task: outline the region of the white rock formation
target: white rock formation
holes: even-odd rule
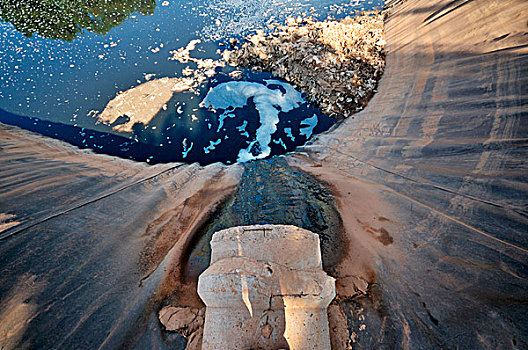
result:
[[[211,243],[212,250],[211,265],[199,278],[198,293],[206,305],[205,323],[203,337],[203,349],[278,349],[282,348],[297,349],[330,349],[330,343],[327,313],[327,307],[335,296],[335,281],[322,270],[320,248],[318,236],[311,232],[294,226],[272,225],[257,225],[226,229],[214,234]]]

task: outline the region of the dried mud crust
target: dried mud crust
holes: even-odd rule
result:
[[[289,18],[285,25],[274,25],[274,31],[270,34],[259,31],[233,50],[224,52],[224,58],[233,66],[248,67],[258,71],[270,71],[274,76],[284,79],[306,94],[309,101],[318,107],[323,112],[339,119],[348,117],[364,108],[374,93],[385,66],[383,22],[383,12],[369,12],[353,17],[347,17],[340,21],[317,21],[310,17]]]

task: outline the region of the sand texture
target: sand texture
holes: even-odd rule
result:
[[[366,298],[339,302],[348,318],[353,345],[364,348],[377,348],[396,343],[398,348],[520,348],[528,346],[527,289],[528,237],[527,106],[528,68],[526,26],[528,7],[524,1],[441,1],[436,3],[408,0],[393,7],[386,21],[387,58],[386,69],[375,95],[366,109],[302,149],[303,153],[288,158],[291,166],[296,165],[331,185],[345,226],[349,256],[338,265],[338,275],[357,277],[371,283]],[[338,295],[352,294],[347,277],[335,281]]]
[[[41,348],[117,347],[135,343],[156,347],[157,339],[141,338],[150,322],[158,328],[157,309],[153,308],[157,289],[166,272],[165,266],[173,259],[181,259],[176,248],[173,256],[169,253],[175,245],[184,251],[198,225],[206,219],[211,210],[233,190],[241,174],[237,166],[227,168],[219,164],[208,166],[173,164],[153,166],[78,150],[61,142],[34,135],[16,128],[0,125],[0,175],[1,179],[0,212],[15,216],[8,220],[20,223],[0,232],[0,347],[7,349],[26,347]]]

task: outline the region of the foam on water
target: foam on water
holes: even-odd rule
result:
[[[224,120],[227,118],[234,118],[235,116],[235,115],[227,111],[223,113],[219,116],[219,124],[217,128],[217,134],[221,130],[224,124]]]
[[[209,146],[205,147],[204,148],[204,153],[207,154],[216,149],[216,145],[217,147],[222,141],[223,140],[219,138],[219,139],[215,141],[211,141],[209,142]]]
[[[246,130],[247,124],[248,126],[248,121],[246,120],[244,120],[242,125],[241,125],[235,128],[239,131],[239,132],[241,136],[246,136],[244,137],[249,138],[249,134]]]
[[[299,131],[300,135],[301,135],[305,136],[307,140],[311,137],[312,134],[314,129],[318,122],[318,118],[316,114],[312,115],[314,116],[305,119],[301,121],[300,125],[305,127],[300,128]]]
[[[192,150],[194,144],[192,141],[189,146],[187,143],[187,138],[184,138],[182,142],[183,149],[182,153],[182,157],[185,159],[190,151]]]
[[[293,142],[295,141],[295,137],[292,133],[292,129],[290,128],[284,128],[284,131],[287,137]]]
[[[249,143],[248,147],[239,151],[237,162],[245,162],[256,159],[260,159],[268,157],[271,153],[270,143],[272,134],[276,133],[279,120],[279,112],[288,112],[298,107],[305,102],[300,93],[287,83],[272,79],[268,80],[264,80],[265,84],[250,82],[233,81],[220,84],[210,90],[202,102],[203,105],[210,108],[227,110],[245,107],[251,97],[259,114],[260,127],[257,129],[255,139]],[[279,89],[274,89],[269,86],[279,86]]]
[[[284,141],[280,138],[276,140],[274,139],[273,141],[274,143],[280,145],[286,150],[287,148],[286,143],[285,145]]]

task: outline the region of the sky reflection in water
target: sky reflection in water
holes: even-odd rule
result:
[[[203,83],[196,93],[188,91],[175,93],[166,105],[148,125],[135,124],[132,132],[119,132],[93,118],[94,112],[101,112],[118,92],[128,90],[150,79],[182,76],[182,70],[194,63],[184,64],[170,60],[170,51],[186,46],[190,40],[199,38],[203,41],[192,53],[193,57],[218,59],[217,49],[231,37],[239,38],[274,21],[283,21],[287,16],[313,12],[314,17],[325,18],[328,14],[340,19],[356,9],[379,7],[382,1],[276,0],[155,1],[151,0],[87,1],[30,1],[11,0],[0,3],[0,54],[3,58],[0,62],[0,121],[30,128],[44,134],[51,129],[57,130],[49,135],[63,139],[80,147],[88,147],[100,152],[153,163],[173,161],[199,162],[205,164],[220,161],[227,163],[235,162],[241,149],[251,149],[255,158],[267,147],[254,144],[261,121],[252,95],[243,106],[229,109],[232,116],[221,118],[223,110],[211,111],[199,105],[212,87],[234,80],[227,75],[232,67],[216,68],[219,74]],[[278,113],[279,121],[269,143],[271,155],[282,154],[304,143],[309,136],[307,125],[315,133],[326,131],[334,121],[303,102],[299,107]],[[266,85],[269,74],[244,70],[241,80]],[[81,136],[87,129],[93,134],[91,139]],[[309,125],[315,114],[318,125]],[[114,140],[109,143],[94,140]],[[25,119],[21,116],[39,119]]]

